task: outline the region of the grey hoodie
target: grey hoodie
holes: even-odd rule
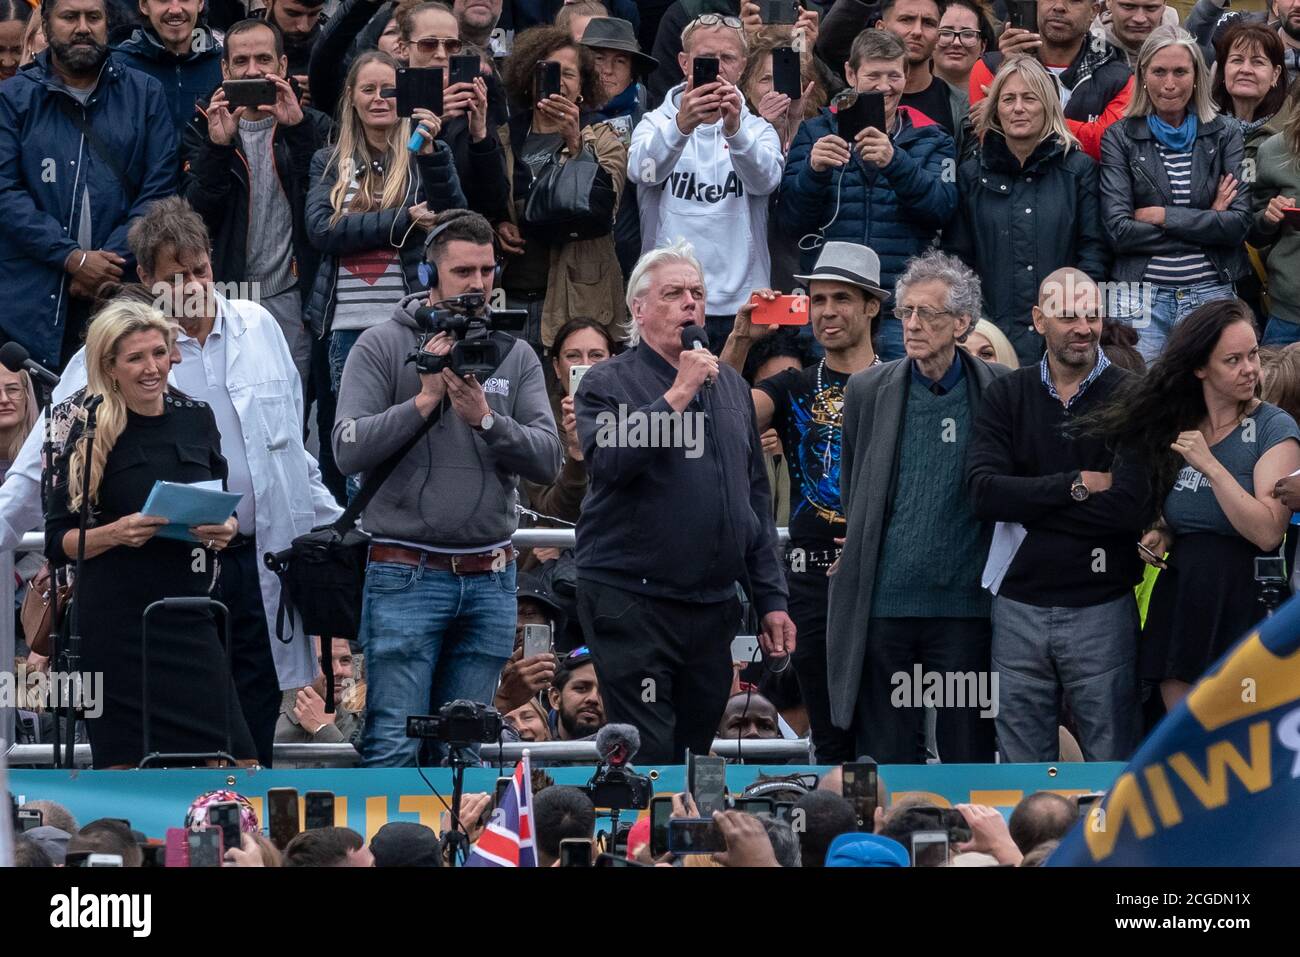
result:
[[[483,386],[496,423],[485,433],[471,429],[445,399],[441,418],[397,467],[363,512],[361,525],[373,536],[452,550],[488,548],[505,541],[517,527],[517,488],[519,477],[547,485],[555,480],[563,463],[563,451],[545,390],[543,370],[530,345],[518,340],[494,375]],[[338,467],[345,474],[364,473],[377,467],[418,431],[425,421],[413,403],[421,387],[416,368],[405,360],[419,343],[420,331],[414,314],[428,296],[424,291],[402,299],[390,320],[364,331],[349,354],[341,382],[332,441]]]

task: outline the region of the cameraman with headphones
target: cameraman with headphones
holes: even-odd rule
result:
[[[517,486],[520,478],[550,484],[560,472],[564,454],[547,398],[542,367],[529,345],[473,323],[463,342],[485,341],[501,361],[484,381],[446,368],[425,374],[411,361],[418,349],[450,361],[457,337],[433,329],[428,306],[471,293],[490,299],[498,275],[492,226],[478,213],[455,209],[440,215],[426,242],[428,292],[404,297],[389,320],[364,331],[348,357],[342,378],[332,442],[339,468],[346,474],[372,472],[414,438],[418,439],[363,509],[361,526],[373,537],[367,567],[359,638],[368,664],[368,709],[361,749],[365,766],[414,765],[419,741],[405,737],[406,716],[435,712],[457,698],[490,704],[501,668],[513,650],[516,610],[515,557],[510,538],[517,526]]]

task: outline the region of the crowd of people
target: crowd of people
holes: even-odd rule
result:
[[[948,866],[959,867],[1039,867],[1084,814],[1096,795],[1070,797],[1043,790],[1023,798],[1007,817],[988,805],[962,804],[943,809],[919,795],[906,795],[887,805],[885,784],[878,778],[872,818],[859,824],[859,808],[845,797],[841,768],[831,768],[820,776],[764,777],[733,799],[734,807],[713,814],[717,852],[666,850],[652,813],[633,814],[636,823],[620,825],[616,837],[582,787],[556,784],[543,770],[532,772],[531,839],[538,867],[601,866],[783,867],[791,868]],[[445,800],[438,829],[413,821],[385,822],[368,839],[346,826],[293,827],[268,836],[249,798],[228,789],[197,796],[164,842],[134,830],[129,819],[104,817],[80,826],[67,808],[50,800],[31,800],[14,811],[32,824],[15,838],[16,867],[125,866],[330,867],[444,867],[453,862],[446,836],[452,822]],[[471,848],[479,841],[494,810],[493,794],[465,793],[459,810]],[[222,855],[211,854],[201,865],[199,853],[175,838],[212,828],[222,830]],[[669,829],[673,819],[699,820],[699,811],[690,791],[670,795]],[[746,795],[757,788],[784,807],[782,814],[745,808]],[[913,861],[916,837],[931,838],[942,834],[943,853]],[[211,812],[214,807],[235,810],[228,832]]]
[[[103,713],[84,722],[97,768],[135,767],[145,741],[165,757],[216,755],[270,766],[276,742],[352,744],[367,767],[406,766],[447,755],[407,735],[407,718],[460,701],[496,708],[518,740],[586,740],[608,722],[636,727],[642,763],[676,763],[724,738],[810,737],[819,764],[870,756],[881,763],[1126,760],[1149,729],[1290,586],[1270,556],[1293,556],[1292,508],[1300,508],[1300,206],[1300,114],[1294,82],[1300,3],[1278,0],[1261,19],[1198,2],[1185,25],[1164,2],[1038,0],[1035,23],[978,0],[794,3],[784,25],[754,2],[272,0],[255,10],[238,1],[0,0],[0,298],[0,336],[61,377],[43,411],[28,371],[0,371],[0,548],[39,527],[56,581],[78,563],[79,669],[104,675]],[[356,625],[309,634],[266,556],[357,512],[369,541]],[[240,496],[229,519],[183,528],[144,510],[156,482],[215,484]],[[515,548],[521,518],[577,530],[574,548]],[[68,668],[30,633],[26,668]],[[949,692],[934,700],[904,686],[934,674]],[[142,647],[144,611],[162,598],[185,599],[155,617]],[[437,104],[406,95],[436,69]],[[28,600],[53,600],[27,557]],[[736,635],[757,637],[752,656],[732,652]]]

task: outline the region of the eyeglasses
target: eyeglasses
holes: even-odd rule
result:
[[[720,25],[738,30],[743,28],[742,21],[738,18],[733,16],[710,13],[704,14],[696,18],[692,23],[707,27],[716,26]]]
[[[969,29],[957,31],[947,28],[941,28],[938,33],[938,40],[940,44],[952,44],[955,40],[965,47],[975,47],[981,38],[980,31]]]
[[[932,325],[942,317],[951,316],[952,312],[948,310],[939,311],[923,306],[908,307],[900,306],[893,310],[894,317],[902,322],[911,318],[914,312],[924,325]]]
[[[463,41],[457,38],[448,38],[434,37],[411,41],[412,45],[416,46],[421,53],[428,55],[436,53],[440,49],[444,50],[448,55],[456,55],[460,53],[463,47]]]

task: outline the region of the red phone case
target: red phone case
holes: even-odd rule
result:
[[[189,867],[189,852],[186,828],[168,828],[166,832],[165,855],[165,867]]]
[[[805,325],[809,323],[808,297],[803,295],[783,295],[774,300],[768,301],[754,294],[750,300],[756,305],[750,316],[751,323],[765,325]]]

